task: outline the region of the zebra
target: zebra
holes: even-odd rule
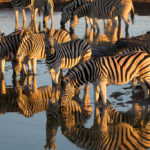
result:
[[[65,27],[65,23],[66,24],[68,20],[69,22],[69,18],[71,23],[73,21],[72,18],[73,20],[72,16],[72,12],[73,12],[80,6],[86,2],[92,2],[95,0],[73,0],[71,1],[65,5],[62,11],[60,24],[62,29],[66,28]],[[85,17],[86,25],[87,27],[89,20],[91,24],[93,24],[92,21],[93,23],[92,19],[89,19],[86,15]],[[97,26],[99,26],[98,21],[95,17],[95,21],[97,24]]]
[[[132,125],[123,122],[108,124],[108,119],[107,121],[108,115],[108,109],[104,108],[103,107],[102,113],[100,113],[98,105],[95,105],[94,118],[93,125],[89,128],[85,127],[85,125],[81,124],[76,124],[75,120],[81,115],[76,115],[80,113],[79,111],[76,111],[76,113],[73,113],[75,110],[72,109],[72,114],[71,111],[67,111],[67,106],[68,105],[64,106],[66,109],[66,111],[62,110],[61,113],[62,124],[61,126],[63,135],[73,143],[79,147],[83,149],[94,150],[113,149],[111,150],[118,149],[148,149],[150,146],[150,140],[149,142],[150,134],[150,123],[148,115],[144,118],[144,125],[141,127],[133,127]],[[67,101],[70,102],[72,101]]]
[[[46,58],[45,51],[45,33],[36,33],[38,34],[33,34],[25,36],[22,40],[18,49],[16,56],[16,64],[14,64],[14,69],[15,71],[13,76],[16,78],[21,70],[21,64],[25,62],[31,60],[32,66],[32,73],[35,74],[36,74],[36,60],[39,59],[44,59]],[[53,37],[56,41],[56,42],[60,43],[65,42],[71,40],[69,33],[67,31],[60,29],[51,29],[50,32],[53,32]],[[30,71],[31,73],[31,70]]]
[[[48,67],[52,79],[52,83],[56,93],[57,89],[58,81],[61,69],[67,69],[71,68],[76,65],[80,62],[84,62],[90,59],[92,54],[92,50],[90,44],[85,40],[81,39],[77,39],[71,40],[67,42],[59,44],[54,41],[52,37],[46,36],[45,41],[45,51],[46,57],[45,61]],[[59,99],[55,97],[57,101]]]
[[[29,8],[33,5],[34,1],[35,0],[12,0],[11,3],[11,4],[15,11],[15,29],[18,30],[19,28],[18,21],[18,17],[19,13],[18,10],[21,9],[22,10],[23,20],[23,29],[25,29],[26,20],[25,9],[28,8]]]
[[[99,98],[99,92],[101,88],[101,93],[102,101],[104,105],[108,103],[107,102],[106,85],[113,84],[117,85],[121,85],[127,83],[133,79],[134,78],[136,78],[140,83],[144,91],[145,96],[145,100],[149,98],[149,82],[150,84],[149,77],[150,73],[149,69],[150,65],[149,63],[150,55],[147,55],[149,54],[142,52],[138,52],[140,53],[133,53],[128,55],[122,56],[107,56],[96,58],[93,59],[77,65],[67,72],[67,73],[64,77],[61,84],[62,86],[62,93],[60,99],[60,104],[63,98],[64,99],[70,99],[72,98],[74,94],[74,90],[78,87],[84,84],[89,82],[93,84],[94,90],[94,97],[95,103],[97,103]]]
[[[120,37],[121,31],[121,19],[122,17],[124,21],[126,26],[125,30],[126,36],[127,38],[129,35],[128,31],[129,23],[128,16],[131,11],[131,18],[133,23],[134,21],[134,7],[132,1],[133,0],[116,0],[118,1],[112,0],[96,0],[93,2],[87,2],[82,5],[76,9],[73,13],[73,21],[70,27],[72,31],[74,29],[78,23],[79,22],[79,18],[84,17],[82,16],[87,16],[91,18],[96,17],[102,19],[112,19],[117,16],[118,16],[119,23],[118,26],[118,37]]]
[[[5,61],[12,61],[12,67],[15,62],[15,58],[20,42],[22,38],[26,35],[32,34],[31,33],[31,31],[27,30],[18,30],[16,31],[11,33],[5,36],[0,36],[0,55],[1,71],[1,76],[4,77],[5,71]],[[23,64],[23,70],[24,74],[26,72],[25,67]],[[30,62],[27,63],[30,64]]]
[[[53,14],[54,4],[53,0],[42,0],[44,1],[38,0],[12,0],[11,5],[12,3],[13,8],[15,9],[16,21],[16,27],[14,28],[18,29],[18,9],[21,9],[22,10],[23,18],[23,29],[25,29],[26,19],[25,12],[25,8],[30,8],[31,10],[31,22],[30,24],[35,26],[33,26],[36,30],[36,16],[37,12],[43,11],[43,26],[46,27],[47,22],[49,18],[49,14],[51,17],[51,28],[53,28]]]

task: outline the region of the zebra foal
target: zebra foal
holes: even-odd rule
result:
[[[133,0],[100,0],[96,0],[92,2],[87,2],[82,5],[79,7],[73,12],[72,13],[73,18],[74,18],[72,23],[70,27],[72,31],[75,27],[76,27],[79,21],[79,18],[86,16],[90,17],[91,18],[96,17],[102,19],[114,19],[117,15],[119,20],[118,29],[118,37],[120,37],[121,27],[121,17],[124,21],[126,26],[125,30],[126,36],[127,38],[129,34],[128,31],[128,30],[130,22],[128,19],[129,14],[131,11],[131,18],[133,23],[134,17],[134,7],[132,1]]]
[[[137,78],[141,85],[144,91],[145,97],[146,99],[149,98],[149,94],[150,82],[150,56],[146,53],[138,52],[140,53],[133,53],[128,55],[122,56],[117,56],[101,57],[96,59],[90,60],[84,63],[81,63],[77,65],[70,70],[68,72],[65,76],[62,82],[63,91],[60,100],[63,99],[71,99],[74,94],[74,89],[84,84],[89,82],[93,84],[94,88],[94,99],[96,103],[98,102],[100,89],[101,89],[101,95],[103,103],[106,104],[107,102],[106,85],[112,84],[119,85],[125,84],[132,80],[132,79]]]

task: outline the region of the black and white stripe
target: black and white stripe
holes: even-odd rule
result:
[[[60,98],[67,99],[67,95],[69,95],[68,98],[72,97],[74,93],[74,89],[84,84],[89,82],[93,84],[94,88],[94,96],[95,102],[98,102],[100,88],[101,90],[101,94],[103,102],[103,103],[107,103],[106,85],[112,84],[119,85],[127,83],[132,80],[132,79],[137,78],[141,85],[145,93],[145,98],[149,98],[149,94],[148,90],[150,87],[150,56],[146,53],[138,52],[140,53],[134,53],[129,55],[121,56],[116,56],[102,57],[87,61],[88,62],[82,63],[81,63],[77,65],[68,71],[68,72],[65,76],[62,83],[64,92],[63,96]],[[71,91],[72,95],[66,93],[70,93],[68,92]]]

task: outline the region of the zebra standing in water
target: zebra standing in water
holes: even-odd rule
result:
[[[31,32],[27,30],[20,30],[16,31],[6,36],[0,36],[0,60],[1,68],[0,72],[1,70],[1,74],[4,78],[5,70],[5,61],[12,61],[12,67],[15,62],[15,58],[20,42],[23,37],[28,34],[31,34]],[[23,68],[24,73],[26,72],[25,67],[24,65]],[[27,62],[29,63],[28,65],[31,63]],[[30,67],[29,65],[28,67]]]
[[[142,53],[138,52],[140,53],[135,53],[123,56],[114,56],[102,57],[87,61],[88,62],[78,64],[70,70],[68,72],[65,76],[62,82],[62,87],[63,93],[62,91],[61,99],[70,99],[73,97],[75,88],[79,87],[85,83],[90,82],[93,84],[94,88],[94,99],[96,103],[98,102],[100,89],[101,89],[101,95],[103,103],[106,104],[107,102],[106,85],[113,84],[117,85],[121,85],[127,83],[132,80],[132,79],[137,78],[141,85],[144,91],[145,97],[146,99],[149,98],[150,78],[150,56],[146,53]]]
[[[93,2],[87,2],[82,5],[75,10],[72,14],[73,14],[73,21],[71,25],[71,29],[73,30],[75,28],[79,21],[79,17],[80,18],[84,16],[87,16],[91,18],[96,17],[102,19],[112,19],[117,16],[118,16],[119,21],[118,30],[118,37],[120,37],[121,31],[121,17],[124,21],[126,26],[125,30],[126,36],[127,38],[129,35],[128,31],[129,23],[128,16],[131,11],[131,18],[133,23],[134,17],[134,7],[132,1],[133,0],[96,0]]]
[[[15,21],[16,27],[15,28],[17,31],[19,27],[18,22],[18,12],[19,14],[18,10],[21,9],[22,10],[23,20],[23,29],[25,29],[26,22],[25,9],[25,8],[29,8],[33,5],[34,1],[35,0],[12,0],[11,3],[15,11]]]
[[[60,24],[62,29],[66,28],[65,27],[65,25],[70,18],[70,20],[71,24],[73,20],[72,21],[73,17],[72,19],[72,13],[79,7],[83,4],[87,2],[92,2],[95,0],[74,0],[70,1],[70,2],[66,4],[62,11]],[[89,20],[92,25],[93,23],[93,19],[90,18],[90,20],[86,15],[85,17],[86,25],[87,27]],[[97,27],[99,26],[98,21],[98,19],[97,21],[95,17],[95,20]]]
[[[18,49],[16,56],[16,64],[14,64],[14,68],[15,72],[14,77],[18,77],[17,76],[21,70],[21,66],[24,61],[31,60],[32,64],[32,70],[33,74],[36,74],[36,60],[39,59],[44,59],[46,58],[45,53],[45,34],[41,33],[42,34],[33,34],[25,36],[22,40]],[[57,41],[55,42],[61,43],[66,42],[70,40],[71,40],[69,33],[67,31],[59,29],[53,29],[49,32],[53,32],[53,38]]]
[[[46,27],[47,22],[49,18],[49,14],[51,17],[51,28],[53,28],[53,14],[54,4],[53,0],[12,0],[11,5],[12,3],[13,8],[15,9],[16,19],[16,29],[18,29],[18,9],[22,9],[23,17],[23,28],[25,28],[26,18],[25,14],[25,10],[23,9],[27,8],[31,8],[31,26],[32,24],[34,29],[35,28],[37,32],[36,23],[36,15],[38,11],[43,11],[43,26]]]

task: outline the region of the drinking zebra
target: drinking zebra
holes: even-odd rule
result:
[[[72,14],[73,14],[73,21],[71,25],[71,29],[74,30],[74,29],[78,23],[79,22],[79,18],[86,16],[87,16],[91,18],[96,17],[102,19],[112,19],[117,16],[118,16],[119,22],[118,31],[118,37],[120,37],[121,31],[121,17],[124,21],[126,26],[125,30],[126,36],[127,38],[129,35],[128,31],[129,23],[128,16],[131,11],[131,18],[133,23],[134,17],[134,9],[133,5],[132,0],[116,0],[118,1],[112,0],[96,0],[93,2],[87,2],[82,5],[75,10]]]
[[[128,55],[122,56],[115,56],[101,57],[94,59],[88,61],[84,63],[81,63],[77,65],[67,72],[62,82],[62,89],[63,91],[60,100],[63,99],[70,99],[73,97],[75,88],[76,88],[88,82],[92,83],[94,87],[94,99],[96,103],[98,102],[100,89],[101,89],[101,95],[103,103],[106,104],[107,102],[106,85],[113,84],[117,85],[121,85],[127,83],[133,79],[136,78],[140,83],[144,91],[145,97],[146,99],[149,98],[150,74],[150,55],[147,55],[149,54],[142,52],[138,52],[140,53],[133,53]]]
[[[72,16],[73,12],[79,7],[86,2],[92,2],[95,0],[73,0],[71,1],[65,5],[62,11],[60,24],[62,29],[66,28],[65,27],[65,23],[66,25],[67,21],[71,20],[70,21],[71,24],[73,20],[71,19],[73,19]],[[92,25],[93,23],[93,19],[91,18],[87,18],[89,17],[85,16],[86,25],[87,27],[89,20]],[[95,21],[98,27],[98,19],[97,21],[95,17]]]

